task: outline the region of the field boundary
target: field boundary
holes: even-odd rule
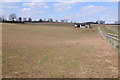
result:
[[[101,37],[104,37],[102,38],[106,39],[106,35],[105,32],[102,31],[99,26],[97,27]]]
[[[120,40],[119,37],[119,35],[115,34],[107,33],[107,35],[104,31],[103,32],[99,26],[98,25],[98,30],[100,34],[100,36],[104,38],[106,40],[111,44],[112,44],[113,48],[117,49],[115,48],[119,49],[119,44],[118,44]]]

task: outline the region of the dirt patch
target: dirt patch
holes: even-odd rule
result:
[[[114,50],[110,44],[100,36],[96,27],[94,27],[90,29],[73,28],[73,24],[62,24],[62,26],[58,24],[37,24],[39,25],[31,24],[3,24],[3,41],[2,45],[3,49],[3,74],[2,74],[4,78],[55,78],[61,78],[65,77],[70,78],[70,77],[75,78],[108,78],[117,77],[118,71],[117,72],[118,64],[118,55],[116,50]]]

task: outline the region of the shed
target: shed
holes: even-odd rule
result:
[[[91,28],[90,24],[86,23],[78,23],[74,25],[76,29],[77,28]]]

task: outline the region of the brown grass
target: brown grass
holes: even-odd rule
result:
[[[3,24],[3,70],[3,74],[2,74],[4,78],[54,78],[52,77],[61,78],[65,77],[70,78],[70,77],[79,78],[107,78],[118,77],[117,73],[118,71],[117,67],[118,61],[117,51],[115,51],[112,47],[106,40],[102,39],[99,35],[96,26],[91,29],[87,29],[73,28],[73,24],[20,24]]]

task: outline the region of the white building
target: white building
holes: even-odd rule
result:
[[[91,28],[90,24],[84,23],[77,23],[79,24],[75,24],[75,28]]]

